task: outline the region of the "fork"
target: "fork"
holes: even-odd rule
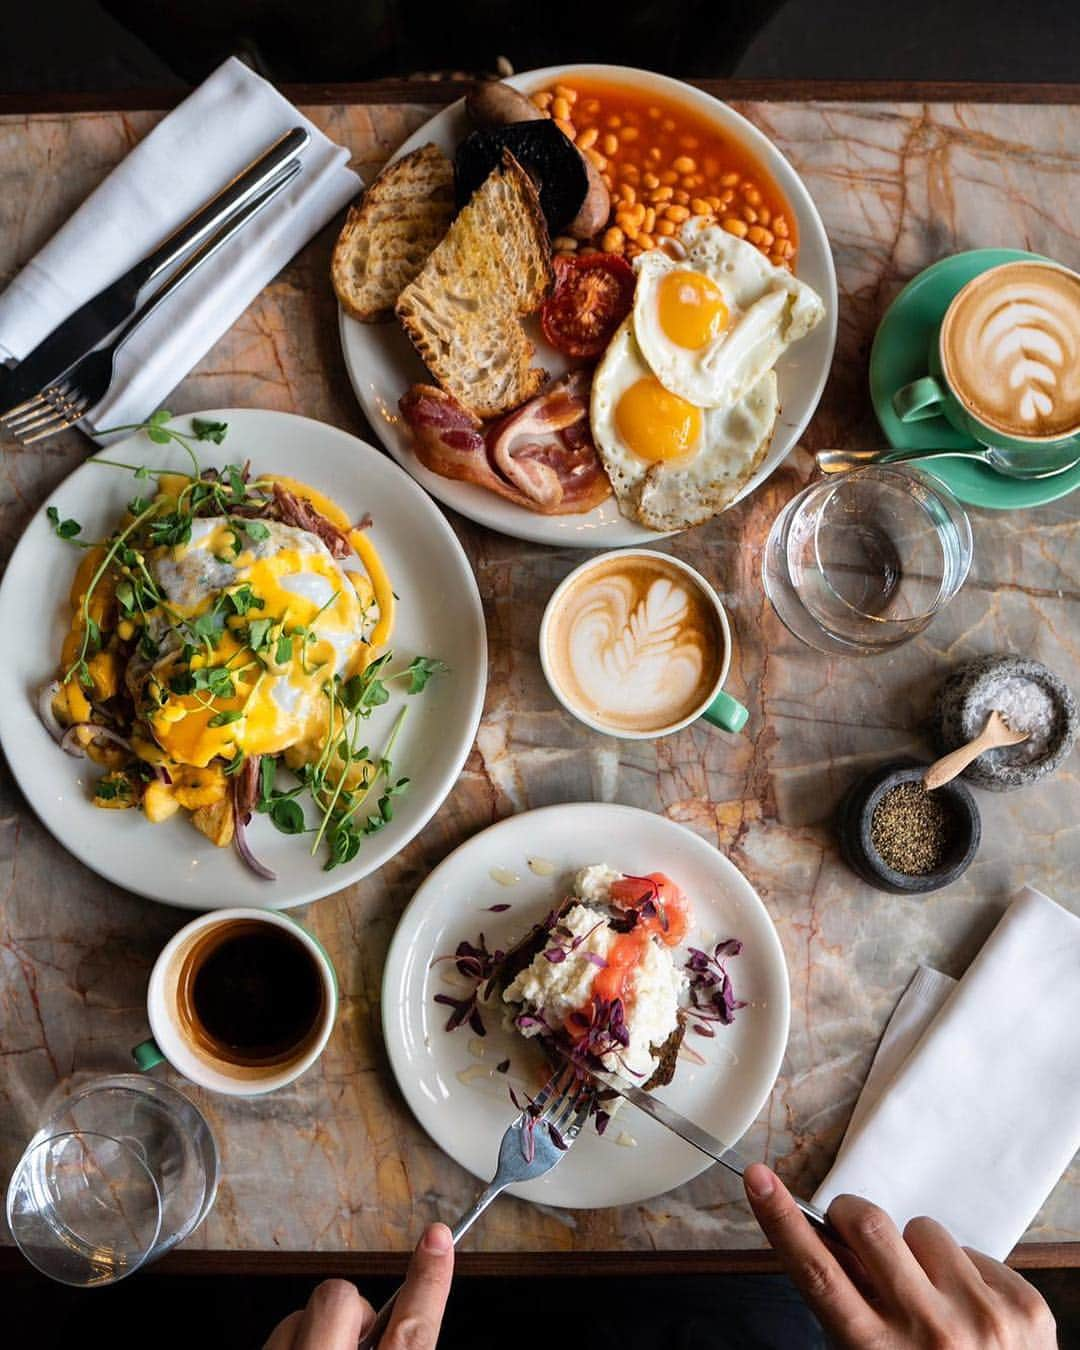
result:
[[[294,159],[285,165],[268,183],[262,192],[234,216],[187,260],[134,316],[120,329],[111,342],[88,353],[54,384],[0,416],[0,422],[22,445],[29,445],[77,422],[103,399],[113,381],[115,357],[118,351],[151,314],[282,190],[301,170],[301,161]]]
[[[501,1141],[496,1175],[452,1228],[452,1239],[455,1246],[496,1197],[509,1186],[539,1178],[554,1168],[567,1153],[588,1117],[595,1100],[595,1089],[588,1080],[583,1080],[574,1069],[565,1066],[554,1073],[530,1105],[506,1130]],[[380,1309],[373,1324],[360,1340],[357,1350],[375,1350],[387,1326],[402,1285]]]

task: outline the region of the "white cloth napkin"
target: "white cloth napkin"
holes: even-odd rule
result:
[[[881,1205],[901,1228],[911,1218],[925,1213],[941,1221],[960,1242],[1002,1260],[1021,1237],[1080,1146],[1080,919],[1034,889],[1026,888],[1016,897],[959,983],[925,967],[916,973],[889,1023],[835,1163],[813,1200],[824,1209],[838,1193],[857,1193]]]
[[[284,132],[299,124],[307,127],[312,138],[301,153],[302,172],[149,318],[117,355],[115,380],[107,397],[81,425],[99,440],[98,429],[139,421],[150,415],[281,268],[361,189],[361,179],[347,167],[350,152],[330,141],[270,85],[232,57],[157,125],[125,158],[0,295],[0,356],[21,360],[63,319],[149,252]]]

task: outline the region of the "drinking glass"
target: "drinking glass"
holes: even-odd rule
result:
[[[189,1236],[208,1213],[215,1197],[219,1173],[218,1154],[210,1128],[200,1111],[180,1092],[164,1083],[137,1075],[118,1075],[91,1081],[62,1103],[32,1138],[16,1168],[7,1195],[7,1219],[13,1237],[26,1259],[45,1275],[65,1284],[88,1287],[110,1284],[122,1279]]]
[[[945,486],[922,469],[905,465],[874,465],[812,484],[789,502],[774,523],[764,550],[762,569],[764,588],[779,618],[798,639],[821,652],[869,655],[888,650],[920,634],[962,586],[972,559],[972,528],[962,507]]]

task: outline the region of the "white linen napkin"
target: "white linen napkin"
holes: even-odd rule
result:
[[[350,152],[330,141],[268,83],[231,57],[140,142],[0,294],[0,356],[21,360],[63,319],[149,252],[282,134],[298,124],[306,126],[312,138],[301,153],[302,172],[145,322],[118,354],[113,388],[81,426],[99,440],[98,430],[145,419],[240,315],[261,289],[362,187],[361,179],[347,167]]]
[[[1024,1232],[1080,1147],[1080,919],[1032,888],[1025,888],[1012,903],[960,981],[920,968],[903,995],[885,1033],[835,1163],[813,1200],[823,1210],[839,1193],[856,1193],[881,1205],[901,1228],[910,1218],[927,1213],[945,1225],[959,1242],[1003,1260]]]

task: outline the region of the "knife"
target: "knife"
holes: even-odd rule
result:
[[[205,239],[218,226],[228,220],[264,188],[282,166],[309,142],[310,133],[298,126],[282,136],[182,224],[153,251],[64,320],[14,368],[0,372],[0,414],[6,413],[51,385],[135,312],[141,288]]]
[[[736,1175],[742,1178],[746,1164],[740,1155],[652,1094],[612,1074],[590,1068],[586,1071],[594,1079],[631,1103],[651,1118]],[[793,1196],[794,1202],[815,1228],[834,1242],[843,1245],[842,1240],[824,1214],[813,1206]]]

